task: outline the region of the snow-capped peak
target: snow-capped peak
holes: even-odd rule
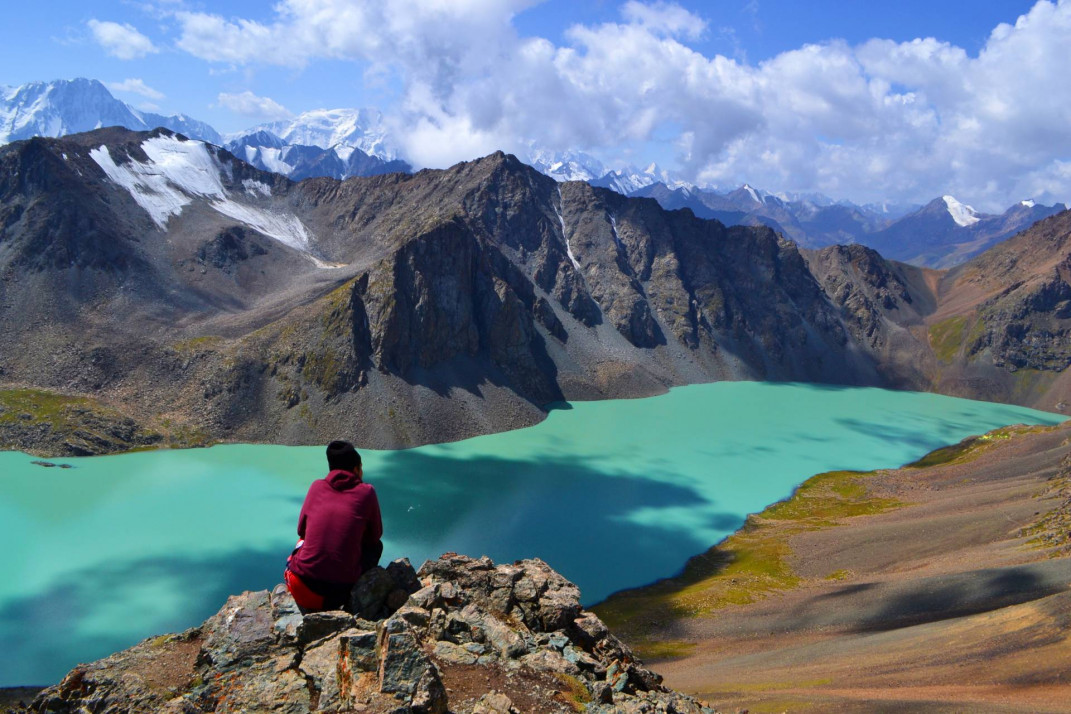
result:
[[[756,190],[752,187],[749,184],[745,183],[742,188],[749,193],[749,194],[754,201],[761,204],[764,202]]]
[[[948,212],[956,224],[962,227],[967,227],[976,223],[980,220],[975,209],[965,204],[961,203],[949,194],[942,197],[947,207]]]
[[[264,130],[289,144],[319,147],[325,149],[340,147],[356,147],[368,155],[378,157],[386,161],[398,160],[402,154],[390,140],[383,116],[378,110],[341,108],[308,111],[292,119],[264,124],[227,137],[232,143],[240,141],[244,137]]]
[[[1020,201],[1020,205],[1029,208],[1033,208],[1036,206],[1036,202],[1032,199],[1028,199]]]

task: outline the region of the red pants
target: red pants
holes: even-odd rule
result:
[[[284,580],[289,591],[300,608],[304,610],[320,610],[324,609],[324,597],[314,592],[296,575],[287,568],[284,572]]]

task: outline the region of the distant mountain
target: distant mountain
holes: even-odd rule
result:
[[[592,155],[576,150],[553,151],[531,143],[520,159],[559,182],[580,180],[630,196],[655,198],[665,209],[689,209],[699,218],[716,219],[728,225],[767,226],[807,248],[854,243],[867,245],[892,258],[927,267],[949,267],[962,262],[1065,207],[1061,204],[1045,207],[1026,200],[998,216],[983,214],[947,195],[919,209],[887,204],[862,206],[836,201],[820,194],[772,193],[747,185],[725,193],[687,183],[653,164],[641,170],[631,167],[611,169]],[[253,166],[298,180],[316,177],[345,178],[411,171],[380,112],[372,109],[311,110],[289,120],[274,122],[229,136],[226,148]],[[182,115],[164,116],[139,111],[114,98],[99,81],[77,79],[33,83],[3,90],[0,106],[0,143],[35,136],[59,136],[106,126],[120,126],[137,131],[161,127],[219,145],[224,140],[211,126]]]
[[[32,83],[0,90],[0,144],[36,136],[55,137],[110,126],[119,126],[133,130],[148,130],[159,127],[164,127],[191,137],[219,144],[223,139],[211,126],[183,115],[166,116],[137,110],[129,105],[114,98],[104,85],[97,80],[76,79]]]
[[[288,145],[318,147],[322,149],[349,147],[359,149],[366,155],[377,157],[386,162],[402,159],[400,151],[391,138],[382,115],[377,109],[327,109],[305,112],[292,119],[263,124],[248,130],[226,137],[230,143],[241,142],[247,135],[265,132],[274,135]],[[344,161],[348,160],[348,156],[339,151],[340,158]]]
[[[255,167],[281,174],[295,180],[316,177],[343,179],[355,176],[369,176],[397,172],[409,173],[413,168],[404,161],[396,159],[388,161],[378,156],[371,155],[354,146],[340,145],[324,148],[319,146],[288,143],[280,137],[262,129],[225,144],[227,149]]]
[[[1044,206],[1029,200],[1018,203],[999,216],[981,213],[949,196],[942,196],[881,230],[861,236],[856,240],[877,250],[884,256],[922,266],[941,268],[955,266],[1029,227],[1038,221],[1065,210],[1065,205]]]

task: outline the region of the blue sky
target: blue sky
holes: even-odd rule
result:
[[[585,150],[611,163],[658,161],[691,180],[724,186],[748,182],[771,190],[820,191],[841,199],[923,201],[946,192],[993,210],[1027,196],[1048,202],[1071,199],[1071,99],[1062,97],[1071,65],[1071,0],[1026,2],[1008,0],[881,3],[767,0],[629,0],[282,0],[276,3],[175,0],[113,0],[91,4],[54,0],[7,9],[0,31],[0,84],[83,76],[103,80],[124,102],[163,113],[184,112],[227,132],[318,108],[370,106],[381,108],[408,156],[418,165],[441,166],[499,148],[518,151],[529,145]]]

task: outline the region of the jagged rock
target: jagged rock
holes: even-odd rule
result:
[[[268,656],[276,640],[274,623],[271,618],[270,597],[267,591],[243,593],[229,598],[223,609],[205,623],[205,643],[201,652],[213,666],[222,670],[244,660],[259,659]]]
[[[393,613],[405,604],[410,594],[420,589],[420,582],[408,559],[403,558],[391,562],[386,568],[374,567],[363,573],[352,591],[347,609],[357,616],[372,619],[381,619]]]
[[[368,581],[391,585],[367,589],[390,594],[401,579],[416,589],[403,607],[375,622],[341,611],[301,614],[284,587],[234,596],[200,627],[177,636],[151,639],[109,658],[75,669],[59,684],[41,692],[30,707],[36,712],[125,714],[166,711],[175,714],[270,711],[300,714],[323,711],[410,712],[415,714],[549,712],[573,712],[573,696],[591,697],[588,712],[644,712],[711,713],[701,703],[663,688],[660,676],[646,669],[594,614],[580,609],[578,589],[539,559],[496,567],[491,561],[450,554],[422,566],[419,582],[406,561],[378,571]],[[493,680],[497,691],[482,690],[451,702],[448,688],[472,693],[474,681],[489,686]]]
[[[297,631],[303,620],[303,616],[299,607],[288,590],[285,584],[279,584],[273,590],[270,597],[271,605],[271,614],[273,622],[273,630],[278,638],[283,641],[292,642],[297,639]]]
[[[353,626],[355,622],[355,617],[345,612],[335,611],[305,614],[296,631],[298,643],[302,645],[308,644]]]

